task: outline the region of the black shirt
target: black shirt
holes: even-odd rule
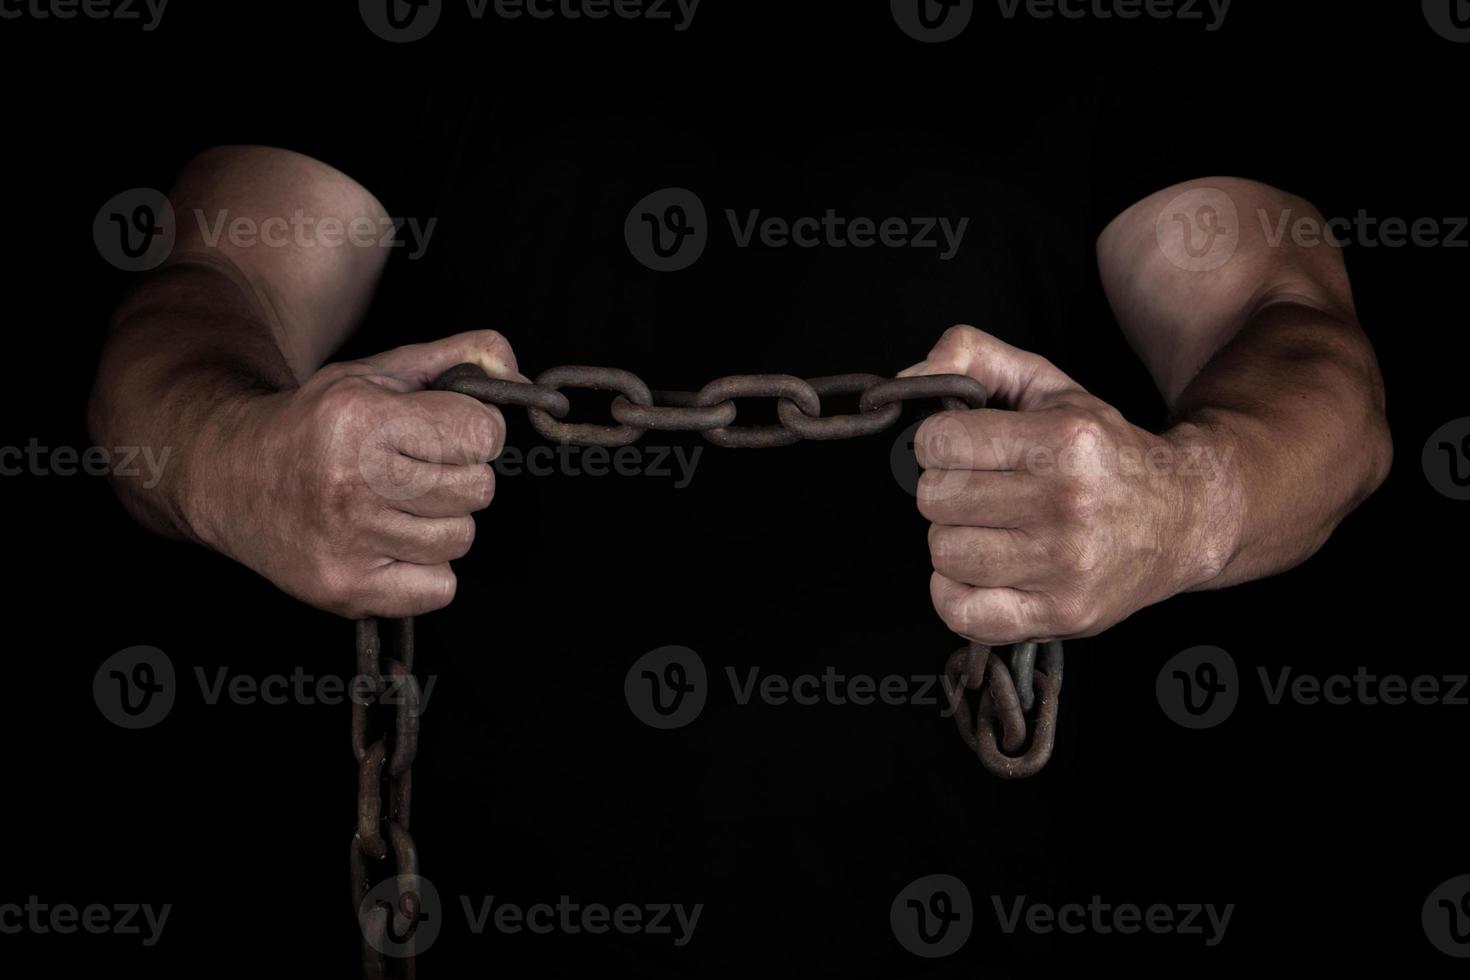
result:
[[[450,609],[420,619],[420,675],[433,681],[415,777],[415,825],[424,875],[438,887],[445,921],[434,957],[511,976],[897,976],[1045,963],[1039,937],[1002,932],[990,896],[1050,896],[1065,888],[1065,851],[1049,832],[1061,789],[1051,776],[1008,785],[987,774],[957,736],[935,676],[958,641],[931,608],[925,522],[915,508],[902,439],[917,413],[872,439],[754,451],[720,449],[692,436],[646,434],[619,474],[593,450],[525,458],[540,441],[519,409],[508,409],[513,474],[505,467]],[[794,44],[648,60],[642,47],[539,48],[497,58],[444,57],[436,72],[394,72],[394,94],[359,99],[362,115],[332,109],[303,132],[269,140],[318,156],[366,184],[395,216],[437,222],[425,247],[397,249],[372,315],[345,355],[487,327],[504,332],[529,376],[560,363],[622,366],[657,388],[693,390],[720,374],[894,372],[920,359],[950,324],[967,322],[1045,356],[1091,386],[1101,365],[1127,357],[1098,291],[1094,239],[1109,219],[1146,194],[1192,176],[1273,176],[1240,160],[1231,122],[1252,107],[1221,103],[1093,37],[1038,41],[1022,31],[1020,42],[987,37],[976,47],[919,46],[901,37],[833,62]],[[687,943],[670,911],[671,934],[469,931],[487,897],[524,908],[541,903],[703,907]],[[911,881],[937,873],[962,879],[974,899],[974,930],[960,952],[932,962],[905,949],[890,924],[891,904]],[[640,657],[670,645],[693,650],[704,670],[703,709],[685,726],[664,731],[643,722],[624,693]],[[649,268],[627,233],[636,204],[673,187],[689,192],[704,210],[704,252],[677,272]],[[776,245],[744,230],[765,219],[808,220],[816,245]],[[577,418],[606,422],[606,395],[571,393]],[[1081,715],[1064,713],[1058,758],[1089,732]],[[889,218],[892,240],[927,234],[934,246],[884,244],[875,233]],[[1130,397],[1158,409],[1145,377],[1133,366]],[[1106,638],[1071,646],[1072,659],[1106,655]],[[740,422],[769,421],[769,407],[742,402]],[[855,220],[871,221],[870,246],[854,245]]]

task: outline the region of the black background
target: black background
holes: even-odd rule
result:
[[[1065,849],[1074,897],[1100,893],[1116,901],[1237,903],[1225,945],[1205,951],[1193,940],[1144,936],[1063,940],[1059,973],[1106,961],[1155,975],[1166,966],[1207,974],[1275,964],[1301,969],[1394,968],[1418,977],[1464,970],[1428,944],[1419,921],[1421,903],[1439,882],[1470,870],[1462,814],[1464,707],[1266,706],[1255,668],[1290,663],[1301,672],[1462,673],[1463,506],[1434,492],[1420,468],[1420,448],[1439,425],[1465,414],[1463,286],[1470,250],[1350,247],[1347,257],[1360,315],[1382,361],[1397,456],[1390,478],[1312,561],[1287,574],[1220,593],[1184,596],[1138,614],[1107,633],[1105,662],[1074,646],[1057,758],[1032,788],[1058,804],[1048,846]],[[189,547],[158,541],[132,526],[101,479],[6,476],[9,657],[0,901],[173,903],[162,943],[145,950],[130,936],[0,936],[0,962],[173,975],[272,971],[339,977],[350,973],[356,944],[345,879],[354,779],[344,707],[208,707],[185,697],[163,725],[124,733],[100,716],[90,695],[93,672],[114,650],[145,643],[167,650],[181,672],[248,663],[253,673],[345,672],[352,627],[291,601],[245,570]],[[528,71],[588,72],[587,85],[616,84],[619,59],[665,67],[669,86],[697,85],[705,73],[734,72],[776,86],[793,70],[838,87],[849,73],[922,72],[931,52],[897,33],[885,5],[756,5],[706,0],[687,34],[635,22],[485,24],[398,49],[369,37],[351,4],[306,22],[298,5],[173,1],[158,32],[107,22],[0,21],[6,112],[8,371],[0,445],[88,446],[83,410],[108,312],[126,278],[104,263],[91,243],[91,221],[104,200],[131,186],[162,186],[200,132],[217,131],[220,93],[256,85],[309,122],[325,91],[351,100],[411,79],[436,57],[523,58]],[[1006,58],[1003,30],[1087,35],[1125,60],[1144,50],[1171,52],[1180,74],[1223,71],[1292,94],[1296,141],[1330,160],[1318,205],[1331,214],[1445,218],[1470,212],[1464,188],[1462,95],[1470,48],[1440,39],[1417,7],[1236,2],[1220,33],[1168,22],[1087,27],[1059,21],[1001,23],[985,8],[962,40],[978,58]],[[1227,648],[1249,681],[1234,717],[1209,732],[1184,732],[1159,712],[1152,679],[1171,654],[1203,642]],[[1146,381],[1120,342],[1069,371],[1143,423],[1158,416]],[[752,550],[724,570],[756,595],[772,587],[772,567],[829,560]],[[921,520],[894,500],[914,547],[891,558],[916,569],[909,607],[925,606]],[[554,582],[513,614],[543,617],[548,631],[572,629]],[[505,609],[483,602],[487,654]],[[871,470],[887,480],[883,439],[874,442]],[[854,516],[837,495],[823,505],[835,522]],[[589,504],[586,535],[597,551],[599,511]],[[1046,64],[1016,64],[1017,85]],[[437,639],[428,625],[423,656],[431,665]],[[716,463],[718,477],[738,479],[738,465]]]

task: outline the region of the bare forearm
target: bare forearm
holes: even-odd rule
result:
[[[1371,346],[1358,324],[1296,303],[1278,303],[1260,310],[1206,365],[1175,401],[1169,439],[1201,451],[1184,456],[1205,463],[1195,482],[1202,539],[1219,555],[1220,573],[1196,588],[1219,588],[1283,571],[1308,558],[1324,543],[1338,523],[1384,480],[1393,453],[1385,417],[1382,379]]]
[[[244,284],[215,266],[187,264],[165,268],[140,282],[119,306],[102,355],[89,406],[89,430],[100,445],[134,445],[168,449],[170,463],[157,485],[145,486],[142,481],[118,478],[113,481],[124,505],[145,527],[172,537],[195,538],[185,511],[191,462],[212,443],[211,436],[232,425],[235,410],[253,395],[295,387],[296,381],[274,337],[266,312]]]

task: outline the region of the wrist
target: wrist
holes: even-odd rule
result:
[[[1244,518],[1243,485],[1234,456],[1234,445],[1223,428],[1181,421],[1163,435],[1173,451],[1174,473],[1177,495],[1176,542],[1172,589],[1175,593],[1217,587],[1239,550]]]
[[[182,449],[184,464],[173,497],[179,533],[199,544],[225,554],[231,554],[227,531],[238,523],[238,511],[233,502],[241,498],[247,502],[256,495],[252,487],[253,474],[261,464],[260,452],[267,442],[259,436],[272,404],[282,393],[257,391],[238,391],[212,398],[195,409]]]

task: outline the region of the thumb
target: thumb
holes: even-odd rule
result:
[[[1059,393],[1084,390],[1078,384],[1043,357],[1008,344],[989,334],[968,325],[956,325],[946,331],[925,359],[899,373],[899,377],[945,374],[961,374],[981,382],[991,394],[993,400],[1015,410],[1035,409],[1044,399]]]
[[[425,389],[443,372],[461,363],[475,363],[491,377],[505,380],[528,381],[519,371],[514,353],[504,337],[495,330],[478,330],[461,333],[429,343],[405,345],[367,358],[363,361],[380,374],[404,383],[411,389]]]

